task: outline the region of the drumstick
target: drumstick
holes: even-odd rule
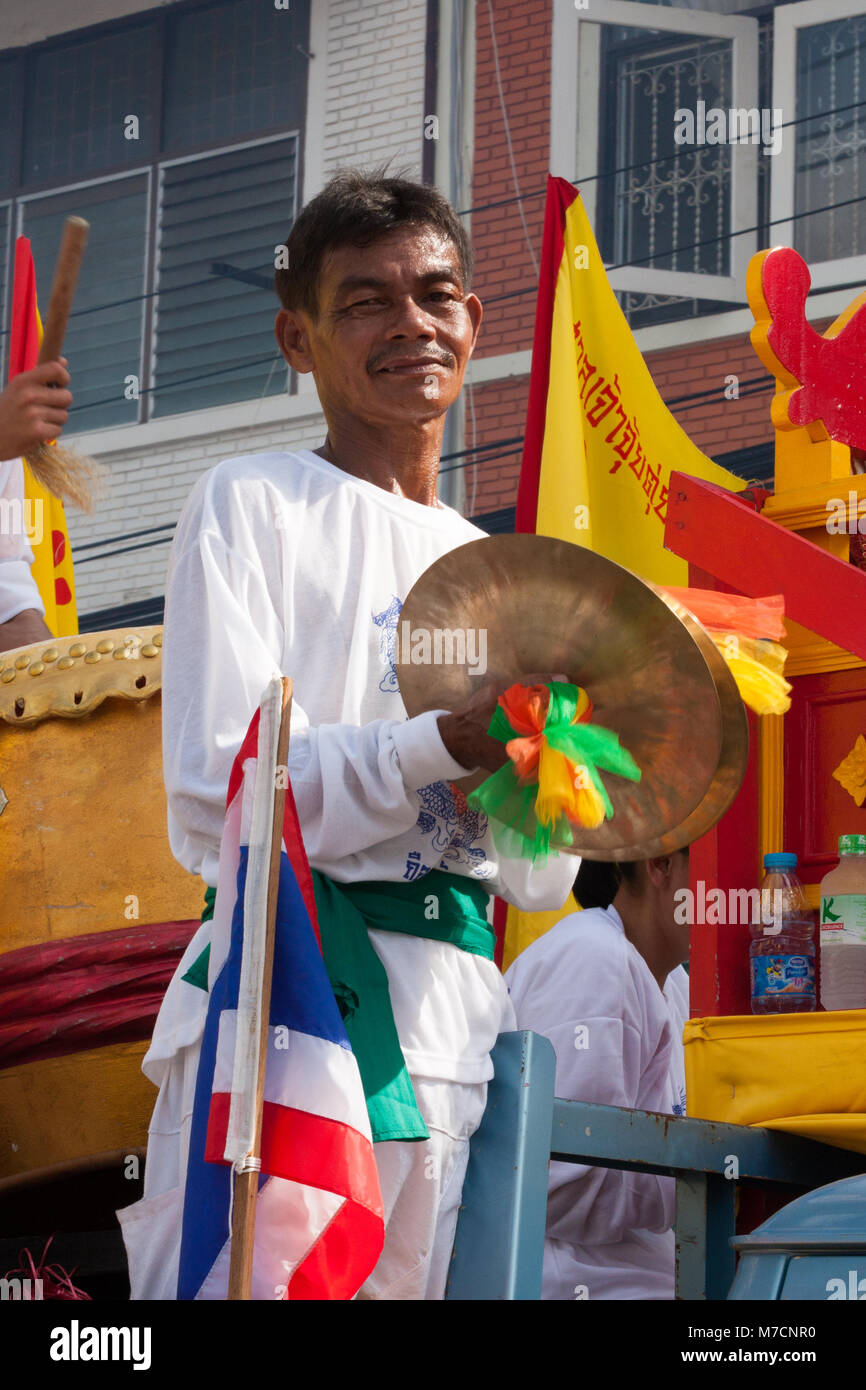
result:
[[[66,219],[64,226],[38,360],[38,366],[59,358],[70,312],[89,231],[89,223],[81,217],[71,216]]]
[[[41,365],[59,358],[64,339],[89,229],[89,223],[80,217],[72,216],[65,221],[37,365]],[[84,511],[90,511],[95,493],[100,489],[103,470],[94,461],[54,444],[39,444],[26,460],[33,476],[50,493],[77,506]]]

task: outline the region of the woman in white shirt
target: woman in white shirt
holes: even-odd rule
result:
[[[556,1095],[561,1098],[684,1115],[685,1109],[682,1029],[688,1014],[688,978],[680,963],[688,958],[689,927],[674,920],[675,893],[689,886],[688,850],[638,863],[581,862],[574,894],[585,910],[564,918],[517,957],[506,975],[518,1026],[550,1037],[556,1052]],[[674,1295],[674,1180],[669,1177],[559,1162],[551,1162],[542,1297],[546,1299],[671,1299]]]

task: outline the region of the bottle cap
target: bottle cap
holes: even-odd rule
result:
[[[850,854],[857,855],[866,854],[866,835],[862,834],[850,834],[840,836],[838,844],[840,855],[845,854]]]
[[[778,870],[795,869],[797,866],[797,854],[790,852],[777,852],[765,854],[763,861],[765,870]]]

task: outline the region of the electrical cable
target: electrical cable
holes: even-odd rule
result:
[[[73,311],[69,318],[82,316],[181,291],[214,284],[214,275],[203,279],[184,283]],[[639,169],[649,168],[689,155],[689,149],[681,149],[672,154],[633,163],[589,176],[576,177],[571,181],[578,187]],[[458,211],[457,216],[467,216],[546,195],[546,187],[527,192],[523,192]],[[841,105],[822,112],[794,118],[779,125],[776,129],[785,128],[810,121],[824,119],[839,112],[858,108],[866,104],[865,100]],[[793,214],[791,218],[777,219],[783,221],[831,210],[844,205],[829,203],[803,214]],[[711,242],[702,242],[676,248],[663,254],[668,255]],[[253,273],[272,269],[270,262],[253,268]],[[715,240],[724,240],[743,232],[732,232]],[[0,336],[7,336],[10,330],[0,330]],[[527,291],[521,290],[512,293],[521,295]],[[744,229],[750,232],[760,228]],[[641,262],[629,262],[624,264],[638,264]]]
[[[537,277],[539,273],[539,264],[531,238],[523,209],[509,121],[501,77],[492,0],[487,0],[491,41],[497,89],[511,168],[512,178],[516,193],[518,209],[530,257]]]

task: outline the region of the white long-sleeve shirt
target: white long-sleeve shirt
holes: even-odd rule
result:
[[[682,1030],[688,1015],[688,976],[680,966],[668,976],[663,993],[642,956],[627,938],[619,913],[612,907],[570,914],[520,954],[505,976],[519,1027],[547,1035],[556,1050],[556,1095],[560,1098],[684,1115],[685,1093]],[[674,1180],[669,1177],[552,1161],[550,1171],[543,1290],[544,1299],[668,1299],[674,1297]]]
[[[23,463],[20,458],[0,462],[0,623],[5,623],[24,611],[32,608],[44,618],[45,608],[31,570],[34,556],[26,531],[24,505],[25,488]]]
[[[226,459],[198,480],[179,520],[169,563],[163,654],[163,754],[171,848],[182,865],[215,886],[228,778],[234,757],[271,674],[283,673],[294,680],[288,771],[310,864],[338,881],[413,879],[434,868],[470,877],[524,909],[557,908],[568,896],[579,860],[554,855],[543,869],[498,857],[484,816],[470,809],[448,784],[467,772],[448,754],[437,728],[437,710],[407,720],[394,669],[394,641],[402,603],[416,580],[441,555],[484,534],[449,508],[424,506],[349,475],[307,450]],[[369,935],[386,968],[397,1029],[410,1073],[468,1082],[487,1080],[493,1074],[488,1054],[498,1032],[513,1025],[507,992],[493,963],[429,939],[374,931]],[[171,1002],[167,997],[150,1062],[171,1056],[176,1044],[168,1042]],[[193,942],[199,951],[209,936],[207,923]],[[189,1028],[179,1028],[175,1040],[189,1041]]]

